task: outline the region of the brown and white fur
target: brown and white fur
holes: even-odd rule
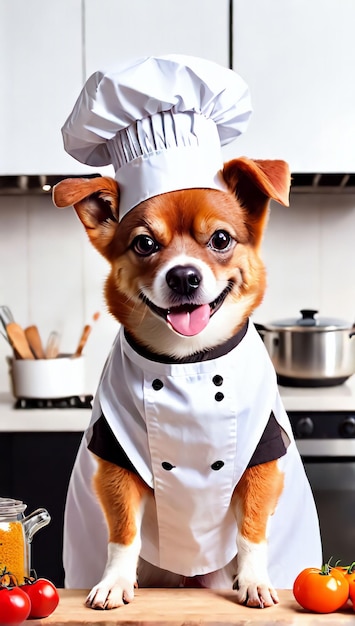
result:
[[[109,262],[111,269],[105,285],[105,295],[110,312],[129,332],[139,344],[158,354],[181,357],[217,346],[235,334],[262,300],[266,281],[264,267],[259,255],[262,237],[267,220],[270,198],[287,206],[290,180],[288,165],[282,161],[254,161],[243,157],[226,163],[222,173],[229,190],[189,189],[162,194],[142,202],[119,221],[119,187],[112,178],[74,179],[63,180],[54,189],[54,203],[59,207],[73,205],[93,245]],[[94,608],[113,608],[133,600],[140,546],[140,521],[146,499],[154,496],[151,490],[138,476],[99,458],[95,487],[108,524],[109,533],[108,560],[102,580],[89,593],[87,604]],[[231,503],[238,528],[237,555],[237,569],[234,580],[237,600],[250,606],[269,606],[279,601],[268,575],[266,531],[269,517],[273,512],[283,488],[283,476],[274,460],[246,470],[234,492]],[[183,336],[172,329],[166,318],[167,311],[175,307],[198,306],[215,302],[221,294],[222,304],[211,311],[210,320],[201,332],[193,336]],[[161,586],[172,586],[176,577],[167,574],[154,582]],[[213,585],[213,575],[209,580],[207,575],[207,584]]]

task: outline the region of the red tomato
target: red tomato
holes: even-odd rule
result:
[[[343,576],[345,577],[349,584],[349,597],[353,604],[354,606],[355,600],[355,576],[354,563],[351,563],[353,564],[347,567],[338,567],[334,568],[342,572]]]
[[[31,605],[30,600],[27,594],[18,587],[7,588],[3,586],[0,590],[0,624],[20,624],[29,617]]]
[[[350,589],[349,596],[353,606],[354,612],[355,610],[355,585],[350,585]]]
[[[302,571],[297,577],[294,583],[293,592],[296,600],[302,607],[308,610],[320,613],[329,613],[337,610],[346,602],[349,596],[349,584],[342,572],[335,569],[329,571],[329,567],[325,566],[322,570],[315,568],[308,568]]]
[[[350,572],[347,572],[343,573],[343,575],[348,582],[349,583],[349,587],[350,593],[352,588],[355,589],[355,572],[349,573]]]
[[[44,618],[49,616],[56,608],[59,602],[59,596],[56,587],[48,580],[42,578],[38,578],[32,582],[22,585],[21,587],[29,597],[31,604],[31,608],[29,618]]]
[[[349,573],[345,574],[346,579],[348,580],[349,586],[349,597],[353,605],[354,611],[355,609],[355,572],[351,572],[353,573]]]

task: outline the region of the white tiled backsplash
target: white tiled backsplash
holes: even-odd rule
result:
[[[85,349],[86,361],[87,393],[94,393],[103,365],[117,330],[117,324],[106,311],[102,293],[103,282],[108,269],[107,264],[88,242],[84,230],[72,209],[57,210],[52,204],[50,196],[1,196],[0,201],[0,303],[10,306],[17,321],[23,326],[37,324],[44,342],[52,330],[60,332],[62,352],[74,351],[84,324],[90,322],[94,313],[98,311],[102,314],[95,324]],[[320,314],[355,321],[355,195],[325,194],[310,195],[293,194],[290,209],[272,203],[270,218],[263,246],[263,255],[268,271],[268,286],[264,301],[254,315],[254,321],[265,322],[290,316],[296,316],[301,308],[313,308],[319,310]],[[0,335],[0,392],[10,390],[6,358],[12,352]]]

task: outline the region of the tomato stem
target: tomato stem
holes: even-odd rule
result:
[[[331,556],[328,561],[327,563],[323,564],[323,565],[320,571],[320,575],[329,575],[332,568],[331,563],[331,561],[333,557]]]
[[[329,561],[327,562],[327,566],[328,564],[330,568],[338,568],[342,570],[347,574],[351,574],[355,572],[355,561],[354,561],[349,565],[347,565],[341,566],[341,558],[336,561],[334,566],[331,566],[330,564],[333,557],[330,557]]]

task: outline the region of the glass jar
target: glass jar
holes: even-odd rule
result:
[[[48,513],[45,509],[38,509],[28,516],[24,517],[24,511],[28,506],[21,501],[8,498],[0,498],[0,575],[7,571],[14,575],[18,584],[23,584],[25,578],[30,576],[31,564],[31,555],[30,551],[33,535],[41,528],[50,522],[50,517]]]

